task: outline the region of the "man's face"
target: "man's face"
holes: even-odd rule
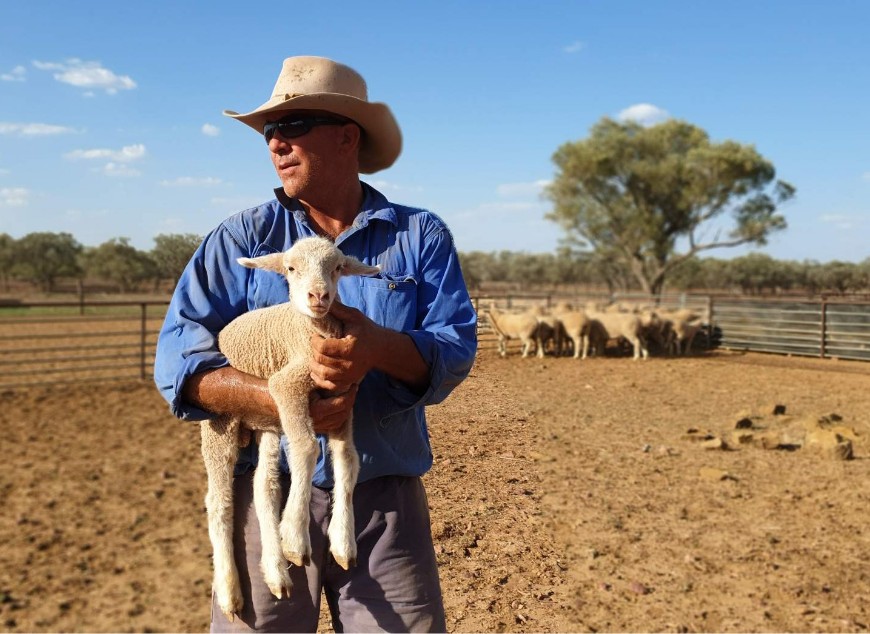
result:
[[[312,197],[316,197],[319,193],[332,186],[331,178],[337,171],[326,166],[334,166],[341,156],[340,151],[343,132],[343,125],[315,125],[302,135],[291,138],[284,137],[280,132],[276,132],[268,142],[268,146],[273,164],[286,194],[290,197],[305,200]],[[325,117],[330,117],[329,113],[306,111],[286,111],[281,113],[280,119],[286,118]]]

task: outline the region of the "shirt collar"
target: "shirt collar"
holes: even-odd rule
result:
[[[383,194],[370,185],[361,181],[364,195],[360,210],[351,228],[345,234],[367,226],[372,220],[383,220],[394,225],[398,224],[396,213],[393,207]],[[307,225],[307,217],[303,206],[297,199],[288,197],[282,188],[278,187],[274,189],[275,196],[280,205],[293,214],[298,221]]]

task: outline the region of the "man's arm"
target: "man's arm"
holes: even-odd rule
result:
[[[204,411],[241,418],[250,429],[274,429],[280,425],[277,408],[268,388],[268,381],[227,366],[194,374],[185,382],[182,392],[184,400]],[[318,433],[327,433],[339,430],[351,413],[357,390],[355,385],[342,394],[328,397],[313,394],[310,400],[310,410],[314,423],[314,430]]]
[[[421,394],[427,389],[430,381],[430,368],[423,358],[410,336],[378,325],[356,309],[334,302],[329,313],[344,323],[345,337],[327,339],[316,335],[311,339],[314,352],[311,367],[311,375],[318,387],[332,391],[341,392],[359,384],[369,370],[376,369],[406,384],[411,390]]]

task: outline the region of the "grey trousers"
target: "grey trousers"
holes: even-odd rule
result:
[[[292,566],[290,572],[294,587],[291,598],[278,600],[272,595],[263,581],[259,568],[261,546],[252,490],[253,472],[235,478],[234,487],[235,504],[234,549],[244,601],[243,613],[231,624],[212,600],[211,632],[315,632],[319,621],[321,590],[324,590],[336,632],[446,632],[446,625],[431,533],[427,499],[421,478],[392,476],[374,479],[357,485],[353,498],[358,552],[358,564],[348,572],[341,569],[329,554],[326,533],[329,517],[331,491],[313,487],[310,511],[312,563],[305,567]],[[282,480],[285,501],[289,484],[289,475]]]

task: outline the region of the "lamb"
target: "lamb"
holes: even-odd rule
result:
[[[518,339],[523,343],[522,354],[522,359],[527,357],[538,335],[539,325],[535,315],[528,313],[515,314],[505,313],[498,310],[494,302],[492,302],[487,312],[489,321],[499,338],[499,353],[502,358],[507,356],[507,341],[511,339]],[[538,356],[543,356],[543,347],[538,345]]]
[[[247,312],[229,323],[219,334],[219,348],[235,369],[266,379],[280,415],[281,429],[253,421],[244,422],[254,429],[259,445],[258,465],[254,477],[254,502],[261,532],[262,547],[261,570],[271,592],[279,599],[293,591],[285,560],[301,566],[310,562],[311,548],[308,530],[311,482],[319,450],[309,412],[309,395],[315,387],[309,371],[311,334],[341,338],[343,325],[327,313],[337,295],[337,282],[341,275],[374,275],[380,270],[341,253],[327,238],[315,237],[298,240],[288,251],[254,258],[238,258],[240,265],[284,274],[289,284],[290,302]],[[233,472],[238,453],[239,418],[218,416],[201,423],[202,452],[208,477],[206,504],[210,537],[214,553],[214,589],[219,607],[231,621],[241,610],[243,604],[233,552]],[[331,552],[337,563],[347,569],[356,562],[352,495],[359,469],[359,459],[353,444],[352,418],[348,419],[341,431],[329,436],[328,443],[333,459],[335,482],[334,508],[328,531]],[[278,483],[279,431],[287,435],[292,485],[279,527],[280,487]]]

